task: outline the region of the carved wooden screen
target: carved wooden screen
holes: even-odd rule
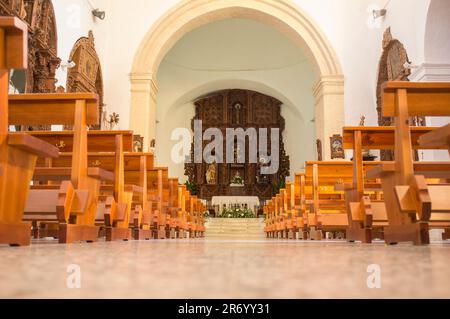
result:
[[[383,50],[381,59],[379,65],[379,69],[377,85],[377,102],[378,122],[379,126],[389,126],[393,125],[393,119],[384,117],[382,115],[382,85],[388,81],[409,81],[408,77],[412,74],[409,68],[405,65],[410,63],[407,52],[402,43],[398,40],[393,38],[390,27],[384,32],[383,43]],[[392,161],[394,156],[392,151],[381,151],[381,160],[386,161]],[[411,119],[411,125],[416,126],[421,126],[425,125],[425,119],[419,117]],[[416,160],[418,159],[417,152],[415,154]]]
[[[11,77],[11,81],[16,89],[16,93],[53,93],[56,89],[56,81],[55,74],[61,62],[57,55],[57,30],[53,5],[51,0],[0,0],[0,15],[9,16],[17,16],[28,25],[28,66],[27,70],[14,70]],[[15,128],[19,130],[49,130],[51,126],[24,126]]]
[[[93,92],[98,94],[100,99],[99,120],[101,117],[103,105],[103,81],[100,61],[95,49],[94,37],[92,31],[89,31],[88,37],[82,37],[76,42],[71,52],[69,60],[75,63],[75,67],[68,69],[66,89],[67,92]],[[95,125],[92,129],[100,129],[100,125]]]
[[[189,178],[189,182],[197,186],[199,196],[203,199],[210,199],[214,196],[257,196],[264,200],[272,198],[275,189],[283,182],[290,172],[290,163],[285,151],[282,134],[285,128],[285,122],[281,114],[281,102],[274,98],[257,92],[237,89],[216,92],[200,99],[195,102],[195,120],[202,120],[202,128],[204,133],[208,128],[219,128],[225,138],[227,128],[244,128],[242,129],[255,128],[259,133],[259,128],[268,128],[268,149],[270,154],[270,129],[275,128],[280,129],[279,150],[280,167],[278,173],[271,175],[261,175],[261,167],[264,163],[249,163],[249,144],[246,140],[246,160],[244,164],[208,164],[204,162],[200,164],[186,164],[185,173]],[[236,176],[240,176],[244,183],[244,187],[230,187]],[[223,141],[224,159],[226,159],[227,141]],[[192,145],[192,157],[194,147]],[[191,127],[194,129],[194,122]],[[209,143],[204,142],[204,146]]]
[[[16,16],[27,23],[29,32],[28,39],[28,68],[24,77],[26,80],[21,91],[31,93],[50,93],[55,92],[55,87],[56,81],[55,76],[56,70],[59,66],[61,61],[57,56],[57,31],[53,6],[51,0],[0,0],[0,15],[11,15]]]

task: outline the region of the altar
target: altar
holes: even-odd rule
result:
[[[251,210],[257,215],[260,205],[260,201],[258,197],[254,196],[214,196],[211,201],[211,205],[213,206],[216,211],[220,211],[225,208],[231,209],[236,208],[246,208]]]

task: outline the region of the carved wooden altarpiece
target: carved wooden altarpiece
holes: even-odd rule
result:
[[[75,63],[75,67],[68,69],[66,89],[67,92],[89,92],[98,93],[100,101],[99,105],[99,119],[102,119],[103,101],[103,81],[100,61],[95,48],[93,31],[89,31],[88,37],[83,37],[76,41],[70,55],[69,60]],[[92,129],[100,129],[100,125],[90,127]]]
[[[28,25],[28,66],[27,70],[14,70],[11,80],[19,93],[54,93],[56,90],[56,81],[55,74],[60,65],[61,61],[57,55],[57,29],[53,5],[51,0],[0,0],[0,15],[5,16],[15,16],[19,18]],[[49,130],[51,126],[22,126],[15,129],[32,130]]]
[[[245,163],[240,164],[236,161],[232,164],[222,163],[210,165],[205,162],[198,164],[193,163],[185,164],[185,173],[189,178],[189,182],[197,186],[200,198],[208,200],[215,196],[257,196],[262,200],[270,199],[273,195],[273,185],[277,185],[290,174],[290,163],[285,151],[282,134],[285,128],[285,121],[281,115],[281,102],[274,98],[257,92],[235,89],[216,92],[195,101],[195,117],[192,121],[192,127],[194,131],[194,120],[202,120],[202,127],[203,133],[209,128],[218,128],[226,138],[226,128],[241,128],[245,130],[254,127],[258,133],[260,128],[267,128],[268,138],[268,154],[271,150],[270,135],[271,129],[280,129],[279,146],[279,151],[280,166],[278,172],[272,175],[261,174],[261,167],[268,164],[262,162],[250,163],[249,156],[249,142],[247,137],[245,144],[246,154]],[[235,181],[243,178],[243,187],[230,186]],[[223,150],[224,160],[226,159],[227,141],[224,140]],[[192,158],[194,158],[194,145],[192,145]],[[211,142],[202,142],[204,147]],[[259,160],[261,154],[257,154]]]
[[[22,93],[51,93],[56,91],[55,83],[56,85],[55,73],[61,62],[57,55],[57,30],[53,5],[51,0],[0,0],[0,15],[7,16],[17,16],[28,25],[28,67],[25,78],[26,79],[25,88]]]
[[[408,77],[411,75],[411,69],[406,66],[410,63],[407,52],[403,44],[398,40],[393,38],[390,27],[384,33],[382,46],[383,50],[379,65],[377,88],[377,102],[378,122],[379,126],[390,126],[394,124],[392,118],[387,118],[382,116],[382,85],[388,81],[409,81]],[[381,161],[390,161],[394,160],[393,151],[382,150],[381,153]],[[411,126],[425,126],[425,119],[421,117],[411,118]],[[415,156],[417,160],[417,152]]]

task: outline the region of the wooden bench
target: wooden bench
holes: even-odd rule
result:
[[[284,215],[284,222],[285,234],[281,235],[285,238],[290,239],[296,239],[299,232],[299,238],[303,238],[303,234],[301,231],[304,227],[303,219],[301,213],[300,207],[295,205],[295,183],[287,182],[283,198],[283,208],[285,212]]]
[[[450,124],[449,124],[445,126],[427,134],[420,137],[419,142],[419,143],[422,147],[429,148],[443,148],[447,147],[450,155]]]
[[[446,163],[437,164],[433,163],[423,165],[419,170],[413,163],[412,152],[417,144],[420,150],[427,146],[420,146],[409,127],[409,118],[413,116],[450,116],[450,83],[422,83],[400,82],[386,82],[383,87],[383,103],[382,112],[385,117],[395,117],[395,163],[381,165],[368,174],[374,177],[381,177],[389,225],[385,230],[385,239],[388,244],[412,241],[416,245],[429,244],[429,226],[432,221],[446,227],[446,223],[450,221],[450,184],[428,184],[421,171],[432,172],[434,176],[443,179],[448,179],[450,168]],[[448,149],[446,145],[433,146],[432,149]]]
[[[107,240],[129,240],[131,231],[135,239],[151,239],[150,221],[151,215],[149,210],[147,182],[147,167],[151,170],[153,166],[153,154],[145,153],[132,153],[133,131],[90,131],[88,135],[88,165],[94,169],[101,169],[107,172],[114,172],[109,180],[101,184],[98,211],[97,209],[96,223],[106,229],[105,233]],[[35,135],[59,146],[62,152],[57,160],[51,161],[41,160],[39,164],[56,167],[70,169],[72,158],[72,148],[69,142],[73,133],[69,132],[42,132]]]
[[[305,169],[305,179],[306,187],[311,186],[311,199],[306,201],[304,215],[307,216],[308,222],[309,238],[315,240],[321,240],[324,232],[340,232],[345,233],[348,223],[344,195],[342,191],[336,191],[333,186],[340,182],[345,183],[352,179],[351,171],[347,162],[312,162],[306,162]]]
[[[395,127],[346,127],[343,129],[344,149],[353,149],[353,170],[354,178],[352,184],[348,185],[344,185],[343,189],[346,193],[347,206],[349,217],[349,226],[347,239],[350,241],[360,241],[364,243],[371,243],[376,233],[379,239],[384,239],[384,227],[388,225],[385,205],[384,201],[381,197],[377,199],[369,198],[365,192],[370,191],[378,191],[381,187],[381,183],[378,182],[379,176],[372,171],[367,177],[367,172],[376,167],[382,165],[389,165],[393,163],[389,162],[363,162],[363,151],[382,150],[393,150],[395,147]],[[440,174],[438,167],[442,167],[446,163],[414,163],[415,170],[422,173],[428,178],[433,178]],[[434,128],[424,127],[410,127],[414,150],[419,147],[418,140],[423,136],[434,130]]]
[[[265,224],[264,231],[266,235],[267,238],[273,238],[273,222],[274,218],[273,216],[274,212],[273,205],[273,200],[271,199],[267,201],[263,207],[264,214],[265,218]]]
[[[9,101],[13,111],[10,115],[10,122],[19,125],[48,125],[53,124],[58,125],[74,125],[74,132],[72,136],[73,152],[71,168],[58,168],[40,167],[35,169],[33,179],[46,178],[70,182],[74,190],[74,195],[71,205],[66,205],[64,214],[55,214],[55,209],[51,208],[57,206],[58,202],[42,207],[40,197],[44,192],[49,197],[57,198],[56,194],[57,190],[34,189],[30,190],[25,211],[24,219],[28,221],[33,220],[53,220],[59,224],[59,243],[71,243],[77,241],[86,241],[90,242],[98,240],[98,229],[94,222],[97,209],[97,198],[101,181],[110,177],[104,170],[93,168],[89,168],[87,164],[87,125],[94,124],[98,121],[98,95],[89,93],[72,93],[70,94],[30,94],[10,95]],[[36,132],[28,132],[35,138]],[[20,122],[14,119],[20,117]],[[39,138],[43,143],[45,139]]]
[[[22,133],[13,136],[8,131],[9,125],[22,123],[23,118],[12,109],[8,102],[9,74],[10,69],[25,69],[27,65],[27,25],[14,17],[0,17],[0,244],[21,245],[30,245],[30,223],[22,222],[23,215],[29,190],[30,183],[38,156],[55,157],[59,155],[57,149],[49,144]],[[59,203],[59,208],[64,209],[65,202],[64,197],[68,194],[62,193],[58,195]],[[40,118],[39,110],[33,110],[34,117]],[[67,191],[70,191],[68,186]]]

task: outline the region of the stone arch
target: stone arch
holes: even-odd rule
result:
[[[134,59],[131,75],[131,112],[130,125],[137,133],[147,137],[147,142],[155,137],[155,121],[156,99],[158,90],[156,75],[161,61],[174,44],[187,33],[201,26],[212,22],[229,18],[241,18],[255,20],[275,28],[303,48],[315,68],[318,80],[317,84],[313,90],[316,102],[316,135],[327,144],[330,136],[341,131],[344,121],[344,81],[341,67],[336,54],[327,39],[312,19],[298,7],[290,1],[258,0],[218,0],[213,2],[206,0],[183,1],[170,10],[156,22],[143,39]],[[329,155],[329,147],[325,147],[326,155]]]

